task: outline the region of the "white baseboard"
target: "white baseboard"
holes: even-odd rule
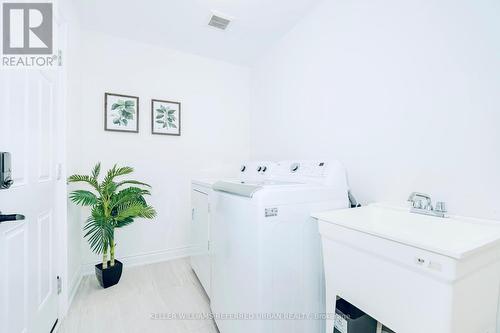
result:
[[[191,256],[194,252],[195,248],[194,246],[187,246],[183,247],[163,250],[145,253],[117,258],[119,260],[124,264],[125,268],[130,267],[143,265],[166,261],[183,258]],[[94,274],[95,268],[95,263],[86,263],[82,265],[82,271],[83,275],[87,275]]]

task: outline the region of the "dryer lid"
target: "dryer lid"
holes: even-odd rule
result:
[[[265,180],[260,182],[247,182],[225,181],[219,181],[215,183],[212,187],[213,190],[233,194],[250,198],[258,191],[262,189],[271,187],[275,186],[292,185],[296,185],[301,184],[296,182],[277,181],[269,180]]]
[[[229,193],[251,198],[255,192],[262,188],[261,186],[253,184],[242,183],[223,181],[218,181],[212,186],[213,190],[223,192]]]

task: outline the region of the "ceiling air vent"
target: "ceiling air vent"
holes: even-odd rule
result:
[[[227,30],[226,29],[231,21],[232,20],[226,17],[222,17],[221,15],[217,14],[212,14],[212,15],[208,24],[208,25],[218,29],[225,30]]]

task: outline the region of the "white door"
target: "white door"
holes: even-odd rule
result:
[[[56,257],[55,184],[55,128],[54,123],[56,119],[56,75],[48,71],[28,70],[30,71],[13,70],[0,72],[0,151],[12,153],[12,176],[14,183],[10,189],[0,190],[0,210],[5,214],[22,214],[26,216],[26,220],[0,223],[0,332],[16,333],[25,332],[50,332],[58,316]]]

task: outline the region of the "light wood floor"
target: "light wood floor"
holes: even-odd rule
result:
[[[188,260],[182,259],[173,261],[125,269],[118,285],[105,289],[100,288],[94,275],[85,276],[83,280],[67,316],[62,322],[58,332],[67,333],[112,333],[145,332],[152,333],[157,332],[180,333],[217,333],[216,327],[212,320],[182,320],[150,319],[155,315],[165,318],[168,313],[210,313],[208,299],[190,267]]]

